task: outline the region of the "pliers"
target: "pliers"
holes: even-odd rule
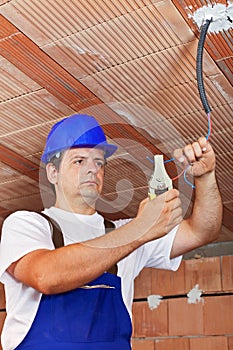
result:
[[[152,175],[149,181],[149,191],[148,196],[149,194],[150,199],[152,199],[165,192],[173,188],[171,179],[168,175],[165,168],[164,163],[163,155],[154,155],[154,170]]]

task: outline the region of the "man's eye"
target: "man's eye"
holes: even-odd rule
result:
[[[105,165],[105,162],[103,161],[98,161],[97,160],[96,165],[101,168]]]
[[[82,164],[84,160],[83,159],[79,159],[75,161],[75,164],[81,165]]]

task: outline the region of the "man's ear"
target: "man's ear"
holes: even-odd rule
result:
[[[47,177],[50,183],[54,185],[57,183],[57,179],[58,171],[55,166],[54,164],[50,163],[49,162],[46,166],[46,169]]]

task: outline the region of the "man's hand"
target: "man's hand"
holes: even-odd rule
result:
[[[173,245],[170,257],[172,258],[209,243],[215,240],[218,236],[221,230],[222,212],[222,203],[220,194],[216,180],[215,171],[216,164],[214,151],[205,137],[200,137],[197,142],[187,145],[182,149],[178,149],[174,151],[174,156],[183,166],[195,179],[195,196],[191,215],[181,223],[177,232]]]
[[[162,237],[182,221],[182,215],[181,202],[179,197],[179,193],[176,189],[172,189],[160,195],[152,200],[148,198],[144,199],[140,204],[138,212],[136,219],[139,226],[141,227],[139,231],[142,238],[143,237],[148,241]]]
[[[181,149],[176,149],[174,152],[174,156],[179,162],[183,164],[184,168],[185,168],[189,165],[188,173],[195,177],[199,177],[207,173],[212,172],[215,168],[215,155],[213,150],[211,146],[205,137],[200,137],[197,141],[191,144],[187,145]]]

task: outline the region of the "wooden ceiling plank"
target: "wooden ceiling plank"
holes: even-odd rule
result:
[[[25,175],[34,180],[38,182],[39,178],[39,169],[38,165],[23,157],[19,154],[2,145],[0,145],[0,160],[5,164],[16,170],[23,175]]]
[[[85,102],[94,96],[92,93],[68,73],[44,53],[34,44],[27,38],[20,34],[4,41],[0,41],[0,54],[4,57],[41,86],[47,89],[51,93],[64,103],[68,104],[80,102]]]
[[[11,23],[1,15],[0,16],[0,40],[3,39],[7,38],[5,37],[11,36],[19,32],[19,30]]]
[[[25,171],[34,170],[38,170],[38,166],[29,160],[25,158],[13,151],[6,147],[7,146],[0,145],[0,153],[1,161],[5,162],[3,163],[8,163],[9,166],[15,168],[17,167],[17,170],[27,170]]]
[[[12,63],[27,75],[39,84],[43,86],[45,82],[47,84],[44,87],[59,99],[64,100],[64,96],[65,94],[66,103],[77,103],[77,100],[85,102],[94,96],[90,91],[74,78],[63,68],[53,60],[28,38],[23,34],[18,32],[16,28],[2,16],[0,14],[0,23],[10,29],[5,32],[1,33],[0,50],[1,55]]]

